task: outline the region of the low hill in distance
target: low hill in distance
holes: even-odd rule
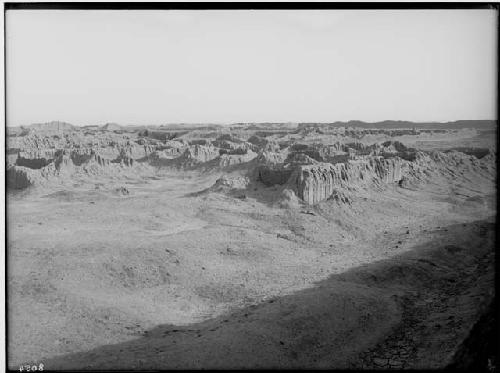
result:
[[[194,130],[216,130],[226,128],[240,128],[260,130],[265,129],[278,129],[287,130],[295,128],[305,128],[309,127],[324,128],[334,128],[349,127],[367,129],[428,129],[453,130],[469,128],[479,130],[495,130],[497,127],[497,120],[462,120],[446,122],[419,122],[388,120],[377,122],[367,122],[355,120],[345,122],[339,121],[329,123],[321,122],[302,122],[298,123],[288,122],[261,122],[233,123],[225,125],[206,123],[175,123],[159,125],[143,125],[139,124],[125,125],[120,125],[116,123],[107,123],[100,127],[95,125],[87,125],[82,127],[76,126],[66,122],[58,121],[53,121],[46,123],[37,123],[26,126],[13,126],[9,127],[9,132],[14,133],[18,132],[23,129],[42,131],[44,130],[53,131],[76,130],[81,128],[90,129],[90,128],[110,131],[121,130],[134,131],[148,129],[155,129],[163,131]]]
[[[123,128],[122,126],[116,123],[107,123],[100,127],[101,130],[111,131],[122,130]]]
[[[69,123],[61,121],[50,121],[52,122],[42,123],[36,123],[26,126],[22,126],[22,128],[39,131],[64,131],[73,130],[77,129],[77,127]]]
[[[497,120],[463,120],[448,122],[422,122],[400,121],[387,120],[385,121],[371,123],[355,120],[346,122],[322,123],[299,123],[299,128],[308,127],[317,127],[321,128],[328,127],[332,128],[347,127],[353,127],[369,129],[403,129],[407,128],[424,129],[459,129],[470,128],[480,130],[494,130],[497,126]]]

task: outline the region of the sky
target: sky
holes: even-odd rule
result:
[[[353,120],[376,121],[386,120],[449,121],[464,119],[496,119],[497,83],[497,14],[496,10],[186,10],[9,10],[6,17],[7,125],[24,125],[59,120],[78,125],[93,125],[114,122],[121,124],[210,123],[257,122],[327,122]]]

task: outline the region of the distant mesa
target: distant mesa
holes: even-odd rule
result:
[[[112,131],[118,131],[123,129],[124,128],[120,125],[116,123],[107,123],[100,127],[101,130]]]
[[[52,122],[42,123],[35,123],[27,126],[23,126],[22,128],[36,131],[72,131],[77,129],[77,127],[69,123],[60,121],[50,121]]]
[[[350,120],[348,121],[322,122],[283,122],[228,123],[227,125],[204,123],[173,123],[158,125],[127,125],[125,126],[112,122],[107,123],[101,126],[95,125],[75,126],[67,122],[61,121],[53,121],[45,123],[35,123],[30,125],[20,126],[9,126],[9,132],[14,133],[25,130],[46,131],[67,131],[83,129],[94,129],[108,131],[143,131],[149,129],[153,129],[160,132],[183,131],[223,131],[228,128],[249,131],[251,130],[280,133],[286,134],[293,129],[298,130],[311,129],[321,130],[349,128],[366,129],[364,130],[377,129],[384,129],[388,130],[401,129],[424,130],[449,130],[472,129],[484,131],[496,130],[497,126],[497,120],[462,120],[443,122],[418,122],[395,120],[387,120],[376,122],[366,122],[359,120]],[[320,130],[319,134],[323,134]]]
[[[297,125],[299,129],[314,127],[317,128],[335,128],[346,127],[366,129],[427,129],[438,130],[436,129],[446,130],[471,128],[479,130],[495,130],[497,125],[497,120],[462,120],[446,122],[413,122],[409,121],[387,120],[379,122],[365,122],[357,120],[350,120],[352,121],[342,122],[339,121],[331,123],[304,122]]]

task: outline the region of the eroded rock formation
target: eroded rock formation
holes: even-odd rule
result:
[[[33,171],[29,168],[20,166],[13,166],[9,168],[8,167],[6,176],[7,180],[7,184],[8,188],[15,189],[24,189],[30,186],[35,184],[37,180],[37,173]]]
[[[185,169],[209,172],[217,170],[244,171],[266,186],[291,184],[294,192],[305,202],[313,204],[329,198],[343,188],[360,186],[375,187],[391,183],[409,187],[416,182],[425,182],[433,174],[459,178],[461,169],[490,174],[494,173],[496,154],[492,149],[458,148],[443,152],[418,152],[391,137],[389,141],[377,141],[368,144],[360,142],[359,138],[384,133],[377,130],[329,130],[321,127],[321,131],[304,131],[280,126],[269,129],[254,125],[235,126],[225,129],[216,127],[188,129],[161,127],[154,129],[132,129],[115,125],[76,127],[63,123],[55,122],[27,127],[17,131],[9,130],[7,151],[8,177],[13,179],[11,184],[20,187],[26,187],[47,179],[63,175],[107,173],[115,174],[130,168],[140,167]],[[364,135],[347,137],[351,131]]]
[[[403,160],[395,158],[389,160],[381,158],[374,158],[367,162],[351,162],[334,164],[323,163],[315,165],[301,165],[295,169],[292,181],[295,185],[298,196],[308,204],[315,204],[329,198],[335,192],[348,186],[353,187],[361,185],[399,182],[403,175],[402,169],[406,166]]]

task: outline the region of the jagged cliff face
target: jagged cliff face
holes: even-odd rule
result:
[[[24,189],[34,185],[41,184],[55,176],[61,176],[70,175],[74,170],[74,165],[69,155],[61,153],[51,162],[45,166],[40,168],[25,167],[16,165],[12,166],[7,169],[7,184],[10,189]]]
[[[7,187],[11,189],[23,189],[27,188],[36,183],[37,179],[37,173],[28,168],[20,166],[13,166],[9,168],[8,167],[6,176],[7,180]]]
[[[365,161],[353,161],[336,164],[322,163],[314,165],[300,165],[295,169],[288,182],[295,190],[299,198],[309,204],[316,204],[344,190],[351,190],[360,187],[375,188],[394,183],[401,185],[416,183],[425,183],[433,177],[439,177],[452,182],[456,182],[464,172],[468,172],[479,180],[478,184],[486,184],[482,180],[493,181],[496,173],[495,161],[495,155],[491,154],[481,159],[456,152],[449,153],[433,152],[429,154],[417,152],[414,161],[409,161],[396,157],[387,158],[379,157],[373,157]]]
[[[101,166],[109,166],[110,162],[110,160],[102,157],[98,154],[94,154],[91,158],[92,161],[97,162],[98,165]]]
[[[376,158],[366,162],[353,162],[333,164],[323,163],[315,165],[301,165],[296,169],[292,178],[298,197],[309,204],[316,204],[328,198],[338,191],[348,186],[352,188],[358,186],[370,184],[375,185],[383,183],[391,183],[398,182],[402,179],[403,173],[403,169],[407,166],[404,161],[398,158],[394,158],[389,160],[381,158]]]
[[[13,186],[30,186],[50,177],[78,173],[113,173],[133,167],[170,168],[206,171],[227,169],[242,170],[247,166],[249,174],[267,186],[290,184],[290,188],[305,202],[313,204],[328,198],[339,189],[361,186],[375,187],[403,180],[407,184],[409,179],[425,182],[431,175],[443,173],[458,178],[462,176],[456,169],[468,169],[476,176],[478,168],[491,175],[494,167],[495,154],[486,154],[487,149],[481,149],[481,159],[457,152],[441,153],[419,153],[394,140],[368,145],[338,136],[330,137],[328,145],[314,140],[302,141],[299,134],[283,132],[272,133],[255,131],[224,134],[220,131],[156,131],[162,136],[151,136],[150,130],[124,131],[106,131],[98,127],[72,128],[58,122],[20,131],[9,131],[7,146],[7,159]]]
[[[187,148],[183,156],[187,160],[198,162],[207,162],[218,157],[220,153],[215,147],[202,145],[194,145]]]
[[[399,182],[409,168],[409,162],[397,157],[386,159],[382,157],[373,157],[366,160],[352,161],[334,164],[321,162],[317,162],[303,154],[292,153],[285,165],[277,165],[261,164],[257,169],[257,179],[267,186],[289,184],[299,197],[308,204],[315,204],[328,198],[341,189],[351,189],[360,186],[376,187],[385,184]]]
[[[22,156],[18,156],[16,160],[16,165],[32,169],[40,169],[46,166],[55,160],[52,158],[48,158],[40,157],[42,158],[34,157],[26,158]]]
[[[60,152],[55,157],[41,167],[38,166],[39,159],[26,160],[29,167],[18,165],[14,165],[7,168],[7,184],[10,189],[23,189],[37,185],[43,185],[55,178],[66,178],[68,181],[74,175],[78,173],[91,174],[111,172],[114,169],[134,165],[133,159],[124,156],[124,158],[111,160],[94,153],[89,153]],[[100,173],[97,169],[101,169]],[[24,161],[18,162],[23,163]]]

